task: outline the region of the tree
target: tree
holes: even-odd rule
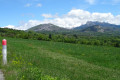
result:
[[[115,43],[114,47],[115,46],[116,47],[120,47],[119,43]]]
[[[49,35],[49,39],[52,39],[52,35],[50,33]]]

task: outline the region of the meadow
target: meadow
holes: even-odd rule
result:
[[[2,46],[0,42],[0,58],[1,62],[0,67],[3,71],[5,75],[5,80],[120,80],[120,48],[104,46],[85,45],[79,44],[75,44],[59,42],[45,41],[34,40],[26,39],[21,39],[9,38],[5,38],[7,39],[8,57],[8,64],[4,66],[3,64],[2,66],[2,54],[1,52]],[[1,42],[3,38],[0,38],[0,40]]]

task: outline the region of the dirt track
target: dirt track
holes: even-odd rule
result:
[[[0,80],[4,80],[4,77],[2,71],[0,69]]]

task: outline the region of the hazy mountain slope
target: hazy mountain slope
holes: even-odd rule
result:
[[[100,26],[94,25],[96,26],[91,26],[81,30],[83,32],[104,32],[104,29]]]
[[[111,28],[109,27],[114,28],[114,27],[119,28],[120,26],[120,25],[118,25],[107,23],[103,22],[99,22],[95,21],[97,22],[88,21],[86,24],[79,26],[73,29],[82,29],[83,28],[92,26],[97,25],[104,27],[108,27]]]
[[[42,32],[46,31],[51,32],[65,32],[69,30],[70,29],[62,28],[61,27],[48,23],[50,24],[41,24],[31,28],[26,31],[29,31]]]
[[[90,31],[95,32],[113,32],[118,31],[119,33],[120,29],[120,25],[116,25],[103,22],[92,22],[90,21],[85,24],[75,28],[73,28],[73,30],[77,30],[86,32]],[[96,31],[97,29],[98,31]],[[98,28],[98,26],[99,26],[99,27]],[[95,29],[96,27],[96,30]],[[99,29],[100,30],[98,30],[98,29]]]
[[[90,21],[85,24],[78,27],[72,29],[68,29],[57,26],[49,23],[50,24],[41,24],[31,28],[26,31],[30,31],[40,32],[47,33],[65,33],[69,34],[67,33],[72,34],[80,34],[86,32],[92,33],[90,32],[94,33],[93,32],[97,33],[95,32],[99,33],[97,32],[102,33],[110,32],[108,33],[114,33],[118,32],[119,34],[120,30],[120,25],[116,25],[103,22],[94,22]]]

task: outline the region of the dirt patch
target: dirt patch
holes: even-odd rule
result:
[[[4,80],[3,72],[0,70],[0,80]]]

